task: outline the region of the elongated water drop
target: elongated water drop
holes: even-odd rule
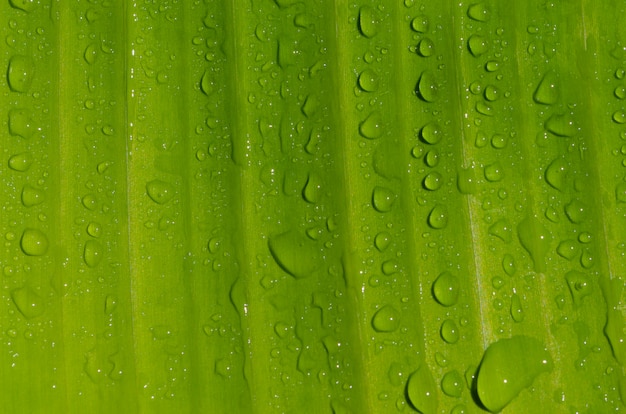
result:
[[[366,6],[362,6],[359,11],[359,29],[362,35],[368,38],[374,37],[378,32],[378,17],[376,11],[372,7]]]
[[[303,190],[303,197],[307,202],[312,203],[317,203],[319,200],[322,194],[321,188],[322,186],[321,180],[319,176],[315,174],[310,174]]]
[[[438,96],[438,83],[434,75],[430,71],[426,71],[422,73],[417,84],[416,92],[419,97],[426,102],[433,102],[437,100]]]
[[[31,58],[21,55],[17,55],[10,58],[7,75],[7,78],[10,89],[15,92],[26,92],[30,89],[34,76],[35,67]]]
[[[426,364],[422,364],[419,368],[410,375],[407,384],[407,394],[409,401],[413,407],[423,414],[433,414],[437,413],[438,403],[438,398],[436,390],[437,386]]]
[[[527,217],[518,224],[518,237],[522,246],[527,250],[534,264],[535,271],[540,272],[544,272],[546,266],[545,257],[550,248],[552,238],[550,232],[541,224],[537,218],[533,217]]]
[[[102,259],[102,246],[98,241],[94,240],[87,240],[84,246],[83,257],[85,263],[88,267],[93,268],[99,264]]]
[[[490,345],[485,352],[479,370],[477,380],[477,394],[484,407],[493,412],[499,412],[507,405],[525,388],[529,387],[537,376],[543,372],[551,370],[552,366],[552,360],[544,345],[536,339],[525,336],[516,336],[509,339],[502,339]]]
[[[23,11],[29,13],[33,11],[37,8],[38,4],[38,0],[9,0],[9,2],[12,7]]]
[[[523,322],[525,314],[524,313],[519,295],[513,294],[511,297],[511,301],[510,312],[512,319],[516,322]]]
[[[551,163],[546,170],[545,174],[546,182],[556,189],[563,192],[566,186],[569,169],[569,164],[563,158],[559,157],[551,162]]]
[[[270,252],[278,265],[287,273],[296,278],[303,278],[308,276],[320,266],[320,250],[317,244],[305,236],[295,231],[289,231],[270,237],[268,244]]]
[[[557,85],[557,81],[555,73],[551,71],[548,71],[539,83],[533,95],[534,102],[541,104],[550,105],[554,104],[558,101],[559,93],[559,89]]]
[[[205,71],[200,81],[200,88],[203,93],[207,96],[210,96],[214,91],[214,86],[213,81],[210,74],[208,70],[206,71]]]

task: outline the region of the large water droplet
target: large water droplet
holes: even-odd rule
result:
[[[398,328],[399,324],[399,320],[400,314],[393,306],[387,305],[379,309],[374,315],[372,319],[372,325],[374,329],[378,332],[393,332]]]
[[[38,189],[26,184],[23,188],[21,195],[21,199],[22,203],[25,207],[30,207],[35,206],[41,204],[44,200],[44,194],[43,190]]]
[[[87,240],[84,245],[83,258],[85,263],[88,267],[93,268],[99,264],[102,259],[102,248],[101,244],[97,241],[93,240]]]
[[[573,118],[569,115],[563,114],[554,114],[546,121],[545,126],[546,130],[558,136],[564,137],[568,137],[573,136],[576,132],[576,128],[574,124]]]
[[[573,270],[566,273],[565,278],[575,305],[575,306],[579,306],[582,302],[583,298],[591,294],[592,288],[591,281],[587,275],[583,273],[578,271]]]
[[[450,319],[446,319],[442,324],[440,330],[440,335],[444,341],[450,344],[455,344],[460,339],[460,335],[456,323]]]
[[[9,167],[15,171],[24,172],[28,170],[32,164],[32,155],[26,151],[22,153],[16,154],[10,157],[8,161]]]
[[[372,7],[366,6],[362,6],[359,11],[359,29],[362,35],[368,38],[374,37],[378,32],[378,22],[379,20],[376,11]]]
[[[409,401],[413,407],[423,414],[433,414],[437,413],[438,401],[438,397],[436,391],[436,385],[431,373],[426,365],[422,364],[419,368],[410,375],[407,384],[407,393]]]
[[[539,83],[533,95],[534,101],[540,104],[544,104],[549,105],[555,104],[558,100],[559,94],[559,89],[557,83],[557,79],[555,73],[551,71],[548,71]]]
[[[442,272],[434,282],[433,285],[432,291],[435,298],[440,304],[447,307],[455,305],[458,301],[460,286],[458,278],[449,272]]]
[[[165,204],[173,198],[174,194],[174,187],[169,183],[165,182],[161,180],[156,179],[151,181],[146,184],[146,190],[148,195],[155,203],[160,204]]]
[[[425,71],[421,75],[416,88],[416,92],[419,97],[426,102],[434,102],[438,97],[438,84],[434,75],[430,71]]]
[[[20,244],[22,250],[26,255],[33,256],[40,256],[44,255],[47,251],[49,245],[48,240],[44,233],[39,230],[33,229],[25,229],[22,236]]]
[[[377,90],[379,86],[379,78],[377,74],[371,69],[366,69],[358,76],[358,84],[361,89],[367,92],[373,92]]]
[[[428,223],[432,228],[437,229],[442,229],[446,227],[448,223],[448,213],[447,208],[443,205],[439,204],[434,207],[431,211],[428,217]]]
[[[477,21],[484,22],[488,21],[490,17],[490,11],[488,7],[483,3],[477,3],[469,6],[467,14],[472,19]]]
[[[375,111],[370,114],[359,126],[359,131],[362,136],[368,139],[374,139],[379,138],[382,134],[382,119],[379,112]]]
[[[320,266],[320,250],[317,244],[298,232],[292,231],[287,232],[271,237],[268,243],[271,254],[279,266],[286,272],[296,278],[300,278],[307,277]]]
[[[396,199],[396,196],[394,192],[388,188],[380,186],[376,186],[373,191],[372,196],[372,203],[374,208],[379,212],[387,212],[391,210]]]
[[[13,109],[9,111],[9,131],[11,135],[21,137],[27,139],[31,137],[35,130],[29,113],[24,109]]]
[[[442,379],[441,384],[442,391],[447,395],[451,397],[459,398],[462,393],[464,385],[463,377],[461,375],[456,369],[445,374]]]
[[[493,412],[498,412],[511,402],[523,389],[531,385],[533,381],[540,373],[551,370],[552,364],[551,358],[544,345],[536,339],[525,336],[516,336],[509,339],[502,339],[490,345],[485,352],[479,370],[477,380],[477,390],[478,396],[484,407]]]
[[[31,319],[41,315],[44,311],[44,303],[42,298],[30,287],[23,287],[13,290],[11,293],[11,297],[19,312],[27,319]]]
[[[550,248],[552,238],[550,233],[539,221],[536,217],[527,217],[518,224],[518,237],[522,246],[528,251],[534,264],[535,271],[544,273],[546,264],[545,261],[545,257]]]
[[[26,92],[29,90],[33,80],[35,67],[31,58],[21,55],[16,55],[10,59],[8,68],[7,77],[8,83],[11,90],[17,92]]]
[[[488,51],[488,43],[486,38],[480,35],[475,34],[470,36],[468,40],[468,48],[470,52],[473,56],[478,57],[484,54]]]
[[[569,165],[563,158],[559,157],[551,162],[551,163],[546,170],[545,175],[546,180],[552,187],[563,192],[566,186],[569,170]]]

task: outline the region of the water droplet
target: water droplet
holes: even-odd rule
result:
[[[90,222],[87,226],[87,232],[91,237],[98,238],[101,236],[102,232],[102,228],[100,224],[96,222]]]
[[[442,305],[447,307],[455,305],[458,301],[460,288],[460,284],[458,278],[449,272],[442,272],[433,283],[432,292],[435,299]]]
[[[423,183],[424,188],[431,191],[435,191],[439,189],[442,185],[443,183],[443,179],[441,175],[437,172],[431,172],[424,178]]]
[[[577,256],[579,252],[579,248],[575,241],[570,239],[568,239],[560,242],[557,248],[557,253],[564,258],[568,260],[573,260]]]
[[[439,204],[434,207],[431,211],[428,217],[428,223],[432,228],[437,229],[442,229],[446,227],[448,222],[448,215],[447,208],[443,205]]]
[[[488,72],[494,72],[500,69],[500,64],[499,62],[494,60],[491,60],[487,62],[486,61],[485,68]]]
[[[559,95],[559,89],[557,83],[557,79],[556,74],[552,71],[548,71],[539,83],[533,95],[534,101],[539,104],[551,105],[557,103]]]
[[[374,329],[378,332],[393,332],[398,328],[400,315],[398,311],[392,306],[386,305],[379,309],[374,315],[372,319],[372,325]]]
[[[615,192],[616,201],[622,203],[626,203],[626,182],[621,182],[623,183],[619,183],[616,187]]]
[[[321,189],[322,185],[321,180],[316,174],[310,174],[303,190],[303,197],[307,202],[311,203],[315,203],[319,202],[322,194]]]
[[[11,297],[19,312],[27,319],[31,319],[41,315],[44,311],[44,301],[32,288],[28,287],[16,288],[11,293]]]
[[[420,132],[420,136],[424,142],[432,145],[436,144],[441,141],[443,134],[441,128],[438,123],[434,122],[430,122],[423,127]]]
[[[468,414],[468,411],[467,411],[465,406],[461,404],[460,404],[456,406],[450,411],[450,414]]]
[[[624,85],[619,85],[615,88],[614,93],[615,97],[621,100],[622,100],[626,99],[626,86]]]
[[[93,65],[95,62],[97,58],[98,54],[98,50],[97,46],[93,43],[87,46],[84,52],[83,56],[85,60],[88,64]]]
[[[155,203],[160,204],[164,204],[171,200],[174,196],[174,190],[173,186],[169,183],[157,179],[151,181],[146,184],[146,190],[148,195]]]
[[[546,121],[545,126],[546,130],[558,136],[564,137],[568,137],[573,136],[576,132],[576,128],[572,117],[568,115],[562,114],[554,114]]]
[[[525,336],[515,336],[509,339],[502,339],[490,345],[485,352],[479,370],[477,380],[477,390],[478,396],[484,407],[493,412],[499,412],[507,405],[525,388],[529,387],[537,376],[541,373],[551,370],[552,366],[551,358],[544,345],[536,339]]]
[[[626,112],[623,110],[619,110],[615,112],[614,112],[612,117],[613,121],[619,124],[623,124],[626,123]]]
[[[560,157],[552,161],[546,170],[545,174],[546,182],[554,188],[560,191],[564,191],[567,182],[567,178],[569,173],[569,165],[564,159]]]
[[[86,194],[82,199],[82,203],[85,208],[91,211],[94,211],[97,207],[97,199],[94,194]]]
[[[320,266],[320,251],[316,243],[305,236],[294,231],[288,231],[272,237],[271,236],[268,243],[270,251],[277,264],[287,273],[296,278],[303,278],[308,276]]]
[[[44,194],[43,190],[38,189],[26,184],[23,188],[21,195],[21,199],[22,203],[25,207],[30,207],[35,206],[41,204],[44,200]]]
[[[522,245],[529,253],[534,264],[535,271],[540,272],[545,272],[545,257],[550,248],[551,240],[552,238],[550,232],[541,224],[537,218],[533,217],[527,217],[518,224],[518,237]]]
[[[436,391],[436,385],[431,373],[426,365],[422,364],[419,368],[410,375],[407,384],[407,393],[409,401],[413,407],[423,414],[433,414],[437,413],[438,403],[438,397]]]
[[[591,294],[592,288],[591,282],[588,276],[584,273],[577,271],[573,270],[566,273],[565,278],[575,305],[578,306],[582,303],[583,298]]]
[[[494,116],[494,112],[493,107],[489,102],[482,101],[478,101],[475,106],[477,112],[481,114],[489,117]]]
[[[492,286],[497,290],[501,289],[505,284],[506,283],[504,279],[502,277],[498,276],[494,276],[492,279]]]
[[[459,398],[463,392],[464,383],[463,379],[460,373],[456,370],[453,370],[446,373],[443,377],[441,383],[441,387],[443,392],[447,395],[451,397]]]
[[[431,149],[431,150],[427,152],[424,158],[425,164],[429,167],[433,168],[437,166],[439,162],[439,152],[435,149]]]
[[[205,71],[200,81],[200,88],[203,93],[207,96],[210,96],[215,90],[213,80],[208,70],[206,71]]]
[[[107,295],[105,299],[105,303],[104,308],[105,314],[112,314],[115,309],[116,309],[118,302],[117,298],[115,296],[111,295]]]
[[[565,206],[565,213],[572,223],[578,224],[584,221],[586,217],[586,208],[584,204],[580,201],[576,200],[572,200],[570,203]]]
[[[370,114],[359,126],[359,131],[361,135],[365,138],[370,139],[374,139],[379,138],[382,134],[382,119],[379,112],[375,111]]]
[[[429,57],[433,55],[435,51],[435,46],[433,41],[429,38],[425,37],[425,38],[421,39],[418,44],[416,50],[416,51],[420,56],[425,57]]]
[[[411,28],[416,32],[421,33],[425,33],[428,31],[429,27],[429,20],[426,16],[422,15],[415,17],[411,22]]]
[[[314,95],[309,95],[305,100],[302,106],[301,110],[304,115],[308,118],[312,117],[318,112],[320,105],[320,101]]]
[[[9,111],[9,131],[11,135],[21,137],[27,139],[31,137],[35,130],[31,118],[29,114],[26,110],[22,109],[13,109]]]
[[[476,192],[476,184],[475,167],[472,166],[468,168],[461,168],[458,170],[457,181],[457,187],[459,191],[463,194],[472,194]]]
[[[9,158],[8,164],[10,168],[16,171],[20,172],[24,172],[28,170],[32,164],[32,156],[29,152],[19,153],[14,155]]]
[[[488,46],[487,39],[480,35],[475,34],[470,36],[468,40],[468,48],[470,52],[474,57],[478,57],[484,54],[488,51]]]
[[[521,300],[519,296],[520,295],[514,294],[511,297],[511,302],[510,313],[512,317],[515,322],[522,322],[524,319],[525,314],[521,304]]]
[[[371,69],[366,69],[358,76],[358,84],[361,89],[367,92],[373,92],[377,90],[379,86],[379,76]]]
[[[443,340],[450,344],[455,344],[460,338],[457,325],[453,320],[447,318],[442,324],[440,330],[440,334]]]
[[[24,11],[28,13],[33,11],[37,8],[38,4],[38,0],[9,0],[10,5],[14,8],[17,9]]]
[[[505,135],[499,134],[494,134],[491,140],[491,144],[493,148],[498,149],[504,149],[507,145],[507,138]]]
[[[503,256],[502,265],[503,269],[508,276],[512,276],[514,275],[516,271],[516,267],[515,263],[514,258],[511,254],[506,254]]]
[[[469,6],[467,14],[472,19],[477,21],[484,22],[488,21],[490,17],[490,11],[487,6],[483,3],[477,3]]]
[[[433,74],[429,71],[425,71],[421,75],[417,84],[416,91],[417,96],[426,102],[434,102],[438,97],[438,84]]]
[[[487,181],[492,182],[497,182],[502,180],[503,176],[503,170],[499,162],[494,163],[486,166],[484,170],[484,174]]]
[[[374,37],[378,32],[378,22],[379,20],[376,12],[373,8],[366,6],[362,6],[359,11],[359,29],[362,35],[368,38]]]
[[[21,55],[17,55],[10,58],[7,75],[7,78],[10,89],[15,92],[26,92],[29,90],[33,80],[35,67],[31,58]]]
[[[507,219],[501,219],[493,223],[489,228],[489,234],[490,234],[499,238],[505,242],[508,243],[512,240],[512,229],[510,224]]]
[[[44,255],[47,251],[49,245],[48,240],[44,233],[39,230],[33,229],[25,229],[21,238],[20,244],[22,250],[26,255],[31,256],[40,256]]]
[[[492,85],[487,85],[484,90],[484,95],[485,99],[491,102],[495,101],[501,96],[500,92],[498,88]]]
[[[86,240],[84,247],[83,258],[85,263],[88,267],[93,268],[99,264],[102,259],[102,247],[100,243],[94,240]]]
[[[376,248],[381,252],[383,252],[387,249],[391,242],[391,235],[387,232],[382,232],[378,233],[375,237],[374,243]]]
[[[396,195],[393,191],[385,187],[380,186],[376,186],[373,191],[372,196],[372,203],[374,208],[379,212],[389,212],[393,206],[396,199]]]

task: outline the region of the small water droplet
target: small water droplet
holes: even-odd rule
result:
[[[433,168],[437,166],[439,162],[439,153],[437,149],[430,149],[432,150],[428,151],[424,157],[425,164],[429,167]]]
[[[512,317],[515,322],[521,322],[523,321],[525,316],[524,311],[521,304],[521,300],[519,296],[520,295],[514,294],[511,297],[511,302],[510,313]]]
[[[436,144],[441,141],[443,134],[441,128],[437,122],[431,122],[422,127],[420,132],[420,136],[424,142],[432,145]]]
[[[422,15],[415,17],[411,22],[411,28],[416,32],[421,33],[425,33],[428,31],[429,27],[429,20],[426,16]]]
[[[448,223],[448,213],[447,208],[443,205],[439,204],[434,207],[431,211],[428,217],[428,223],[432,228],[437,229],[442,229],[446,227]]]
[[[485,68],[488,72],[494,72],[500,69],[500,64],[499,62],[494,60],[491,60],[487,62],[486,61]]]
[[[372,319],[372,325],[374,329],[378,332],[393,332],[398,328],[399,324],[400,313],[392,306],[386,305],[379,309],[374,315]]]
[[[516,267],[515,263],[514,258],[511,254],[506,254],[503,256],[502,265],[503,269],[508,276],[512,276],[514,275],[516,271]]]
[[[44,311],[44,301],[32,288],[28,287],[16,288],[11,293],[11,297],[19,312],[27,319],[31,319],[41,315]]]
[[[508,243],[512,240],[512,228],[509,221],[506,219],[501,219],[493,223],[489,228],[489,234],[490,234],[499,238],[505,242]]]
[[[29,256],[40,256],[44,255],[47,251],[49,245],[48,240],[45,234],[39,230],[28,228],[30,229],[25,229],[22,235],[20,243],[22,251]]]
[[[21,195],[21,199],[22,203],[25,207],[30,207],[35,206],[41,204],[44,200],[44,194],[43,190],[38,189],[26,184],[23,188]]]
[[[431,373],[427,368],[426,364],[422,364],[419,368],[410,375],[407,384],[407,388],[406,390],[409,401],[413,407],[423,414],[433,414],[437,413],[438,403],[438,398],[436,390],[436,385]]]
[[[429,71],[425,71],[421,75],[417,84],[416,91],[417,96],[421,98],[424,102],[434,102],[438,97],[438,84],[436,80],[434,75]]]
[[[589,277],[585,274],[578,271],[573,270],[566,273],[565,278],[575,305],[578,306],[582,303],[583,298],[591,294],[592,290],[592,286]]]
[[[619,110],[615,112],[614,112],[612,117],[613,121],[619,124],[623,124],[626,123],[626,112],[623,110]]]
[[[517,230],[520,242],[530,255],[532,260],[533,260],[535,271],[540,272],[545,272],[545,257],[550,248],[552,238],[550,232],[541,224],[537,218],[533,217],[527,217],[519,223]]]
[[[556,74],[552,71],[548,71],[539,83],[533,95],[534,101],[539,104],[551,105],[557,103],[559,95],[559,89],[557,83],[557,79]]]
[[[483,3],[476,3],[469,6],[467,14],[470,18],[477,21],[484,22],[488,21],[490,17],[490,11],[488,7]]]
[[[15,171],[24,172],[28,170],[32,164],[33,161],[32,156],[29,152],[19,153],[14,155],[10,157],[8,163],[9,167]]]
[[[458,278],[449,272],[442,272],[433,283],[432,291],[433,295],[437,302],[444,306],[449,307],[455,305],[458,301],[460,288],[460,284]]]
[[[494,276],[492,279],[492,286],[497,290],[501,289],[505,284],[506,283],[504,279],[502,277],[498,276]]]
[[[443,392],[447,395],[451,397],[459,398],[462,394],[464,383],[463,379],[460,373],[456,370],[453,370],[446,373],[443,377],[441,383],[441,387]]]
[[[173,186],[169,183],[165,182],[161,180],[156,179],[151,181],[146,184],[146,190],[148,195],[155,203],[160,204],[164,204],[171,200],[174,196],[174,190]]]
[[[421,39],[418,44],[416,50],[416,51],[420,56],[424,57],[428,57],[432,56],[435,52],[435,45],[433,41],[429,38],[425,37],[425,38]]]
[[[375,236],[374,242],[375,246],[380,252],[384,252],[387,249],[391,242],[391,235],[387,232],[384,231],[379,233]]]
[[[502,339],[490,345],[484,353],[477,378],[477,394],[484,407],[493,412],[499,412],[507,405],[525,388],[529,387],[538,375],[552,369],[552,363],[551,358],[544,345],[536,339],[525,336],[515,336],[509,339]]]
[[[368,38],[373,38],[378,32],[378,23],[379,19],[377,13],[372,7],[364,6],[359,9],[359,29],[362,35]]]
[[[358,84],[360,88],[364,91],[369,92],[373,92],[377,90],[379,86],[379,76],[371,69],[366,69],[358,76]]]
[[[440,334],[443,340],[449,344],[453,344],[457,343],[460,338],[460,335],[456,323],[450,319],[446,319],[442,324],[440,330]]]
[[[621,100],[622,100],[626,99],[626,86],[624,85],[619,85],[614,89],[614,93],[615,97]]]
[[[31,58],[21,55],[15,55],[10,59],[7,74],[7,78],[10,89],[15,92],[26,92],[30,89],[34,76],[35,67]]]
[[[95,240],[87,240],[84,245],[83,258],[85,263],[88,267],[93,268],[99,264],[102,259],[102,247],[100,243]]]
[[[382,119],[379,112],[375,111],[370,114],[359,126],[359,131],[361,135],[365,138],[370,139],[374,139],[379,138],[382,134]]]
[[[443,183],[443,177],[437,172],[432,172],[428,174],[427,174],[423,181],[423,184],[424,188],[430,191],[435,191],[439,189],[442,185]]]
[[[320,250],[317,244],[305,236],[294,231],[288,231],[269,238],[268,244],[271,253],[277,264],[287,273],[296,278],[303,278],[308,276],[320,266]]]
[[[380,186],[376,186],[373,191],[372,196],[372,203],[374,208],[379,212],[389,212],[393,206],[396,199],[396,196],[394,192],[388,188]]]
[[[468,48],[470,52],[474,57],[478,57],[484,54],[488,51],[488,43],[486,38],[481,35],[474,34],[469,37],[468,42]]]
[[[573,118],[569,115],[563,114],[554,114],[546,121],[545,126],[546,130],[558,136],[563,137],[568,137],[573,136],[576,132],[576,128],[574,124]]]

